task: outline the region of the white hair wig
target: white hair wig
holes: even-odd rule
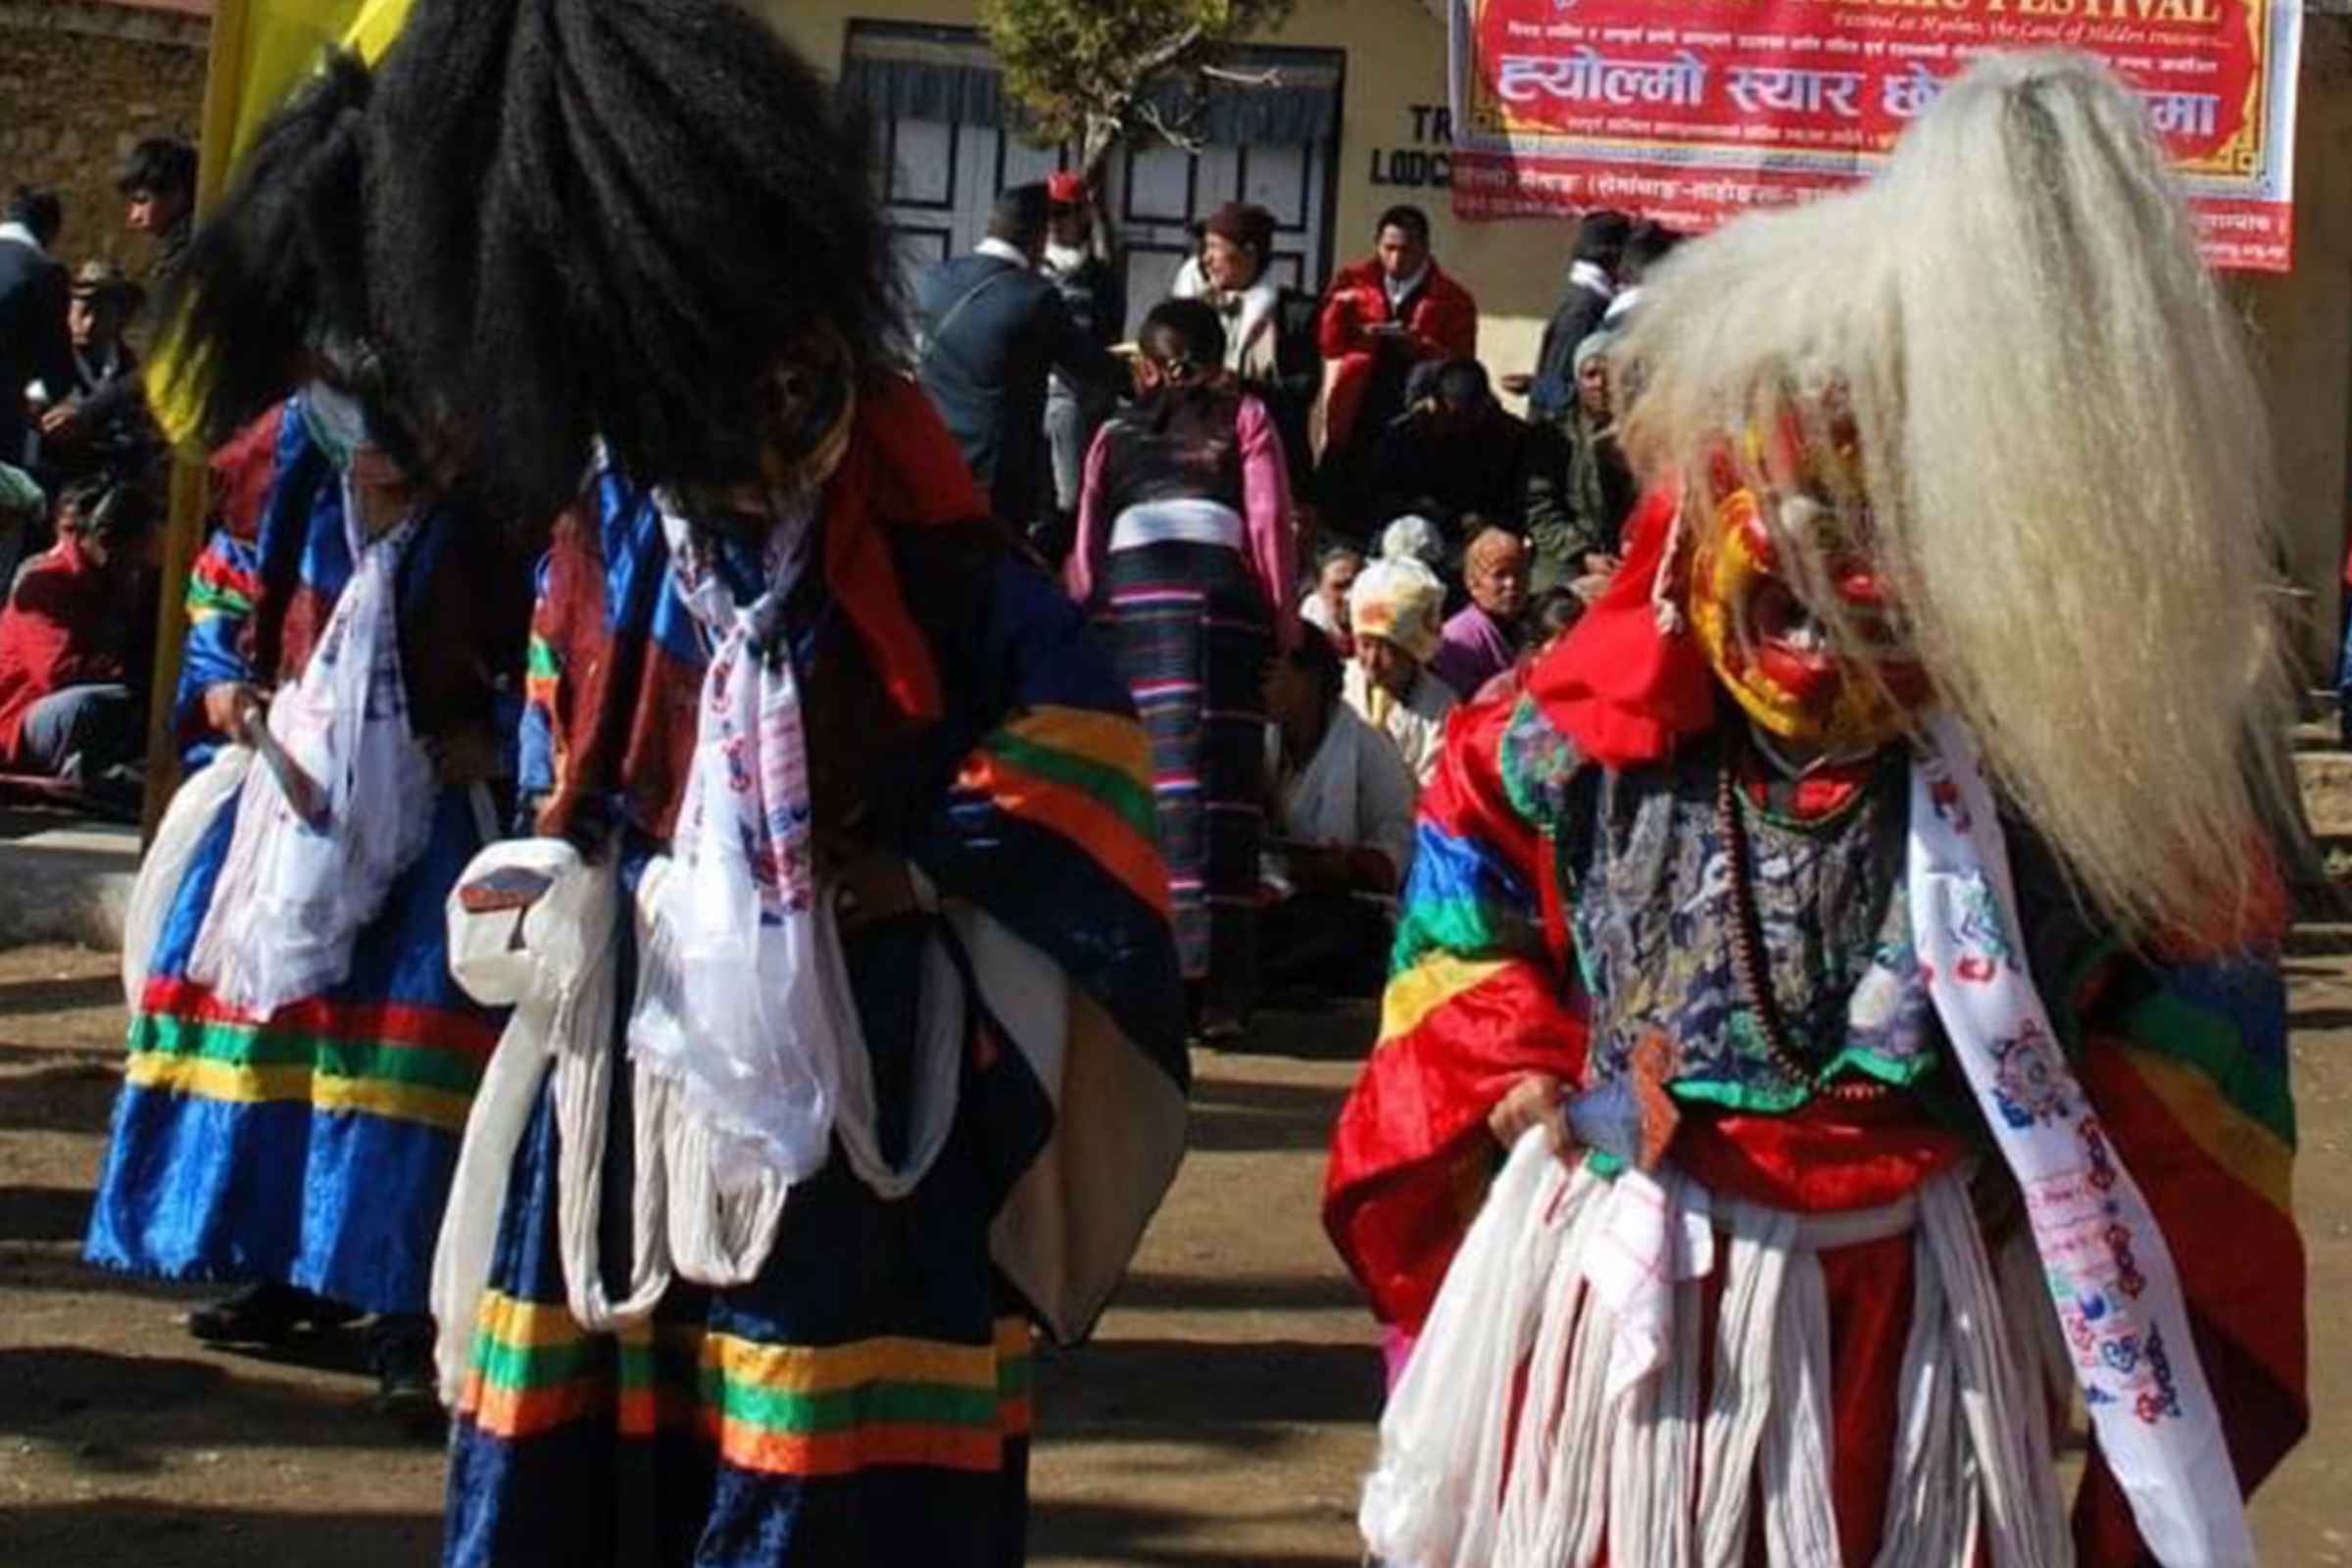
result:
[[[2246,905],[2267,860],[2265,823],[2284,820],[2281,733],[2292,700],[2281,655],[2271,438],[2239,327],[2196,252],[2192,230],[2138,101],[2097,63],[2072,53],[1987,57],[1949,86],[1869,186],[1804,207],[1746,219],[1684,249],[1655,275],[1621,353],[1643,377],[1626,440],[1645,476],[1690,475],[1692,507],[1731,464],[1763,495],[1777,482],[1749,433],[1796,421],[1815,445],[1848,433],[1859,446],[1859,479],[1827,486],[1848,537],[1866,538],[1938,700],[1974,728],[1998,783],[2129,939],[2215,928]],[[1771,506],[1784,564],[1862,671],[1870,657],[1821,587],[1825,566]]]

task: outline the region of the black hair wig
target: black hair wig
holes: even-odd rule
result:
[[[364,349],[371,326],[364,253],[364,126],[372,89],[368,72],[355,59],[336,56],[267,122],[241,162],[237,178],[215,215],[196,231],[185,263],[172,274],[160,304],[168,343],[179,351],[166,360],[170,395],[192,398],[206,443],[218,446],[311,376],[325,345],[342,345],[338,358],[351,363],[342,378],[363,401],[380,437],[405,427],[398,401]]]
[[[197,151],[189,142],[170,137],[157,136],[140,139],[124,159],[119,171],[116,185],[118,192],[126,196],[142,191],[160,195],[193,196],[198,166]]]
[[[572,499],[600,435],[625,470],[646,482],[720,486],[756,479],[799,391],[788,383],[811,368],[840,389],[901,362],[899,275],[871,179],[871,137],[837,111],[826,83],[762,22],[729,0],[421,0],[379,68],[368,121],[368,257],[376,344],[442,450],[503,509],[526,518],[547,515]]]

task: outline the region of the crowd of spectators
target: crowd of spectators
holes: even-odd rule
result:
[[[158,582],[156,564],[166,488],[165,450],[149,413],[135,341],[148,335],[148,302],[170,278],[190,244],[197,158],[188,143],[159,136],[136,143],[117,173],[125,228],[152,241],[143,281],[113,255],[87,254],[70,264],[64,251],[69,216],[55,191],[20,186],[10,195],[0,226],[0,787],[63,796],[111,810],[136,809],[147,699],[154,663]]]
[[[1365,995],[1380,983],[1394,900],[1410,866],[1414,801],[1441,767],[1449,716],[1458,704],[1508,698],[1534,655],[1567,629],[1615,569],[1636,485],[1615,432],[1624,377],[1612,355],[1647,273],[1677,243],[1673,231],[1609,211],[1585,217],[1534,366],[1495,377],[1479,357],[1478,302],[1434,254],[1427,215],[1403,205],[1380,215],[1368,258],[1341,268],[1317,293],[1283,286],[1272,271],[1276,220],[1262,208],[1231,202],[1206,215],[1163,303],[1131,302],[1086,181],[1069,172],[1004,193],[979,249],[932,268],[916,290],[917,368],[1007,530],[1028,541],[1105,629],[1152,736],[1154,787],[1198,1034],[1212,1041],[1236,1031],[1257,998],[1300,989]]]

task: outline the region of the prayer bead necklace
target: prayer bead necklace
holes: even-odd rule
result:
[[[1887,1094],[1891,1086],[1866,1078],[1828,1082],[1825,1072],[1810,1068],[1794,1049],[1765,963],[1762,926],[1750,865],[1750,848],[1739,798],[1736,753],[1727,756],[1720,770],[1717,806],[1720,829],[1731,863],[1731,894],[1735,916],[1731,944],[1736,977],[1761,1033],[1768,1055],[1778,1071],[1814,1092],[1841,1102],[1855,1102],[1877,1100]]]

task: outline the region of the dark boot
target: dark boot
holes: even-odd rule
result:
[[[357,1310],[297,1288],[277,1283],[255,1284],[224,1299],[191,1312],[185,1321],[193,1337],[210,1344],[280,1346],[305,1330],[323,1330],[344,1327],[362,1315]]]
[[[377,1409],[418,1432],[438,1431],[444,1421],[434,1364],[434,1326],[431,1317],[422,1314],[381,1315],[368,1329],[370,1364],[378,1380]]]

